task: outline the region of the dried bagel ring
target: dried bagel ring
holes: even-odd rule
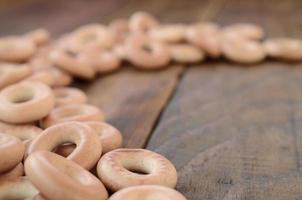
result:
[[[55,50],[53,50],[50,54],[50,59],[53,63],[55,65],[59,68],[77,77],[85,79],[90,79],[94,78],[95,74],[95,72],[93,68],[86,62],[84,62],[80,59],[79,59],[77,55],[71,54],[69,52],[59,49]]]
[[[186,34],[186,39],[191,43],[199,47],[204,51],[210,56],[216,58],[220,56],[221,54],[221,49],[220,45],[221,41],[220,30],[219,26],[213,23],[198,23],[192,25],[187,29]]]
[[[112,47],[113,43],[114,43],[114,39],[112,34],[108,28],[100,24],[90,24],[80,27],[71,33],[67,40],[67,49],[75,53],[79,53],[79,52],[88,48],[95,48],[93,47],[100,48],[107,48]]]
[[[109,29],[112,33],[114,37],[114,43],[117,44],[123,42],[128,34],[129,34],[130,29],[129,28],[129,24],[127,19],[121,19],[123,18],[119,19],[118,19],[111,21],[108,27]]]
[[[58,107],[51,111],[48,116],[44,119],[42,120],[41,125],[42,127],[46,128],[53,125],[60,123],[71,121],[78,121],[82,122],[87,121],[104,121],[104,117],[105,118],[103,113],[98,107],[86,104],[76,104],[72,105],[67,105]]]
[[[34,53],[36,49],[35,44],[30,40],[25,38],[19,37],[3,37],[5,38],[0,38],[0,60],[2,61],[19,62],[28,60]]]
[[[34,71],[32,75],[31,75],[24,80],[29,81],[36,81],[41,82],[49,86],[51,86],[53,84],[54,80],[52,76],[45,70],[37,70],[39,71]]]
[[[43,131],[36,139],[32,141],[27,151],[27,156],[37,151],[43,150],[50,151],[54,150],[57,147],[62,144],[70,142],[76,144],[76,148],[67,158],[77,163],[83,167],[87,169],[91,169],[96,163],[99,159],[102,153],[102,148],[101,143],[96,133],[88,126],[82,123],[76,122],[68,122],[60,124],[48,128]]]
[[[168,25],[160,26],[151,30],[150,30],[149,34],[151,38],[165,42],[171,43],[175,43],[183,41],[185,37],[185,26],[182,24],[177,24],[173,25]]]
[[[154,69],[161,68],[165,66],[169,63],[170,59],[170,54],[168,46],[162,42],[158,41],[154,41],[144,35],[140,34],[132,34],[127,40],[125,45],[125,49],[127,53],[127,59],[137,67],[139,68],[148,69]]]
[[[20,163],[10,170],[6,172],[2,173],[0,173],[0,182],[1,182],[14,179],[18,177],[19,177],[23,176],[24,172],[24,168],[22,163],[20,161]]]
[[[55,99],[55,104],[57,107],[59,106],[77,104],[83,104],[87,102],[87,97],[85,93],[80,90],[76,88],[68,87],[61,87],[53,89],[53,92],[55,96],[56,100]]]
[[[142,186],[134,186],[127,188],[121,190],[112,195],[109,199],[110,200],[146,200],[151,199],[154,197],[159,200],[186,200],[186,199],[182,194],[175,190],[166,187],[154,185],[144,185]]]
[[[39,151],[29,156],[25,162],[25,170],[26,174],[30,180],[39,190],[47,199],[55,199],[82,200],[86,199],[93,200],[108,200],[108,194],[103,184],[94,176],[83,168],[77,164],[58,155],[50,152],[44,151]]]
[[[111,72],[117,70],[121,65],[121,60],[119,56],[113,51],[109,51],[101,50],[102,51],[95,49],[91,49],[82,54],[81,55],[82,60],[86,60],[86,62],[90,63],[90,64],[95,70],[97,72],[101,74]]]
[[[42,129],[38,128],[37,126],[31,125],[17,125],[7,124],[3,122],[0,122],[0,132],[7,134],[12,135],[20,139],[24,144],[26,148],[27,148],[31,141],[36,137],[42,132]]]
[[[31,75],[32,71],[32,70],[29,66],[21,64],[2,63],[0,63],[0,89],[1,89],[7,86],[15,83]]]
[[[160,185],[169,187],[174,188],[176,184],[177,180],[177,173],[175,168],[171,162],[164,157],[154,152],[148,150],[142,149],[116,149],[104,155],[100,160],[97,166],[97,172],[100,179],[105,184],[107,188],[114,192],[119,190],[130,186],[141,185]]]
[[[170,45],[171,59],[174,61],[180,63],[194,63],[202,61],[205,57],[203,51],[195,46],[188,44],[172,44]]]
[[[230,25],[222,29],[222,33],[225,34],[237,34],[246,39],[259,40],[263,38],[264,36],[264,30],[259,26],[254,24],[246,23],[238,23]]]
[[[13,168],[22,161],[25,149],[25,147],[21,140],[13,136],[6,134],[4,134],[0,133],[0,173],[2,173],[12,169]]]
[[[53,84],[52,82],[51,86],[54,87],[66,86],[71,84],[73,80],[73,77],[69,74],[55,67],[52,67],[45,69],[45,71],[50,74],[53,80]]]
[[[301,61],[302,59],[302,40],[290,38],[271,38],[273,39],[268,39],[263,43],[265,50],[270,57],[277,58],[289,61]]]
[[[31,67],[32,67],[34,71],[45,69],[51,67],[52,67],[52,63],[50,61],[49,57],[49,53],[53,50],[53,46],[49,45],[50,46],[45,46],[38,48],[36,52],[31,58],[28,62]]]
[[[143,33],[149,31],[149,30],[158,26],[159,26],[159,24],[157,20],[152,16],[149,14],[145,12],[140,11],[135,13],[130,17],[129,22],[129,27],[131,32],[136,32]]]
[[[253,40],[244,38],[237,34],[230,35],[229,33],[229,35],[224,37],[222,44],[222,50],[225,57],[230,60],[234,62],[245,64],[250,64],[257,63],[265,59],[266,55],[266,53],[263,46],[260,42]]]
[[[54,106],[54,96],[51,89],[46,85],[40,82],[28,81],[22,81],[22,82],[7,87],[0,92],[0,120],[10,123],[23,123],[32,122],[40,119],[44,117],[51,111]]]
[[[25,34],[25,37],[33,41],[37,46],[41,46],[47,44],[49,42],[50,38],[50,33],[45,29],[40,28],[29,32]]]
[[[119,130],[109,124],[104,122],[92,121],[90,122],[83,122],[95,131],[99,138],[101,142],[102,146],[102,153],[104,154],[115,149],[119,148],[122,144],[122,136]],[[61,145],[56,151],[56,153],[65,157],[66,157],[71,154],[76,147],[74,144],[68,144],[66,145]]]
[[[2,182],[0,185],[0,199],[24,199],[29,200],[33,197],[39,193],[39,192],[32,184],[28,179],[27,177],[19,177],[16,179],[10,180]]]

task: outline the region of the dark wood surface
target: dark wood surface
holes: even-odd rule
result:
[[[302,177],[300,173],[302,162],[302,128],[301,124],[302,114],[302,64],[279,63],[270,61],[254,66],[242,66],[221,61],[208,62],[193,66],[173,66],[163,70],[152,72],[139,71],[128,66],[115,73],[100,77],[91,83],[82,83],[78,85],[88,93],[90,103],[97,105],[104,110],[108,121],[120,129],[124,135],[124,147],[146,147],[164,155],[174,163],[179,173],[179,182],[177,187],[189,200],[272,199],[302,199]],[[34,28],[45,27],[55,35],[69,31],[82,24],[93,22],[108,23],[112,18],[127,17],[137,10],[144,10],[150,12],[163,22],[188,22],[210,20],[226,25],[237,22],[250,22],[259,24],[264,27],[269,36],[292,36],[302,38],[302,2],[298,0],[281,1],[241,0],[211,0],[197,1],[164,0],[142,1],[137,0],[69,1],[35,1],[27,0],[26,3],[15,3],[0,7],[0,19],[1,35],[22,33]]]

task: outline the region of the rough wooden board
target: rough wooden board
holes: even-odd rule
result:
[[[162,117],[156,130],[148,144],[148,148],[156,151],[165,155],[175,164],[179,171],[179,183],[177,187],[182,192],[190,199],[221,199],[233,185],[257,177],[266,177],[289,173],[299,169],[299,164],[298,160],[299,154],[297,150],[295,131],[296,127],[293,117],[300,113],[293,105],[298,104],[302,97],[301,93],[302,75],[302,69],[273,63],[250,68],[238,68],[223,64],[219,66],[215,65],[204,67],[196,67],[191,69],[185,74],[175,95]],[[230,140],[234,140],[227,148],[215,153],[215,149]],[[206,162],[203,158],[207,157]]]
[[[123,5],[127,3],[127,0],[92,0],[88,1],[84,0],[77,0],[67,1],[53,0],[49,1],[45,0],[26,0],[30,2],[10,7],[0,9],[0,15],[1,35],[26,33],[25,32],[38,28],[45,28],[51,32],[51,34],[57,36],[62,33],[70,31],[79,26],[84,24],[98,22],[104,22],[103,18],[110,16],[112,12],[117,12]]]
[[[116,73],[100,78],[82,87],[87,94],[89,99],[89,102],[102,108],[106,115],[109,122],[114,125],[122,131],[124,138],[124,146],[136,148],[143,147],[148,139],[154,124],[159,114],[164,107],[175,87],[178,80],[178,77],[182,71],[182,67],[178,66],[172,66],[164,70],[150,72],[144,71],[139,71],[129,67]]]
[[[272,178],[259,178],[250,182],[252,183],[244,183],[238,184],[230,189],[230,190],[223,200],[247,200],[245,199],[254,200],[265,200],[269,199],[280,200],[292,200],[301,199],[302,193],[301,187],[302,181],[302,173],[295,172],[287,175],[283,175]]]
[[[180,82],[175,94],[167,108],[161,117],[159,124],[151,138],[147,147],[165,155],[174,163],[179,171],[179,181],[177,188],[191,200],[212,199],[222,199],[226,194],[228,199],[239,196],[243,199],[275,199],[277,191],[265,186],[266,183],[275,183],[275,177],[283,176],[285,180],[301,168],[301,124],[301,102],[302,66],[283,63],[265,63],[253,67],[249,67],[227,64],[214,64],[206,64],[192,68],[187,71]],[[294,1],[242,1],[227,1],[221,12],[214,19],[221,24],[228,24],[236,22],[253,22],[264,26],[269,36],[295,35],[302,30],[292,25],[299,24],[299,6],[302,2]],[[281,191],[289,191],[279,196],[285,199],[292,199],[302,192],[296,190],[294,196],[289,192],[296,185],[288,178],[288,187]],[[258,195],[255,189],[259,185],[264,186],[264,196]],[[276,180],[276,185],[280,189],[283,185]],[[267,177],[266,181],[261,182],[263,177]],[[239,190],[241,184],[245,188]]]

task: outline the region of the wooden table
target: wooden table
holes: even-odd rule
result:
[[[105,111],[108,121],[120,129],[124,137],[124,147],[133,148],[147,148],[163,154],[175,164],[179,175],[178,189],[190,200],[269,199],[282,199],[286,200],[302,198],[302,177],[300,173],[302,166],[302,67],[300,63],[293,64],[269,61],[255,66],[244,66],[232,64],[225,61],[210,61],[194,66],[171,65],[168,69],[151,72],[138,71],[130,66],[126,66],[116,73],[100,77],[92,82],[82,82],[78,85],[88,94],[90,103],[97,105]],[[269,36],[291,36],[301,38],[302,30],[302,1],[296,0],[279,1],[265,0],[208,0],[198,1],[162,0],[142,1],[138,0],[68,1],[39,1],[27,0],[23,3],[13,1],[8,5],[1,4],[0,23],[1,35],[20,33],[39,27],[45,27],[55,35],[71,30],[79,25],[91,22],[101,22],[106,23],[117,17],[127,17],[136,10],[143,10],[151,12],[162,22],[191,22],[201,20],[212,20],[224,25],[236,22],[252,22],[263,26]]]

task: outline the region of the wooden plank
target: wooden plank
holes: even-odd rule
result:
[[[299,180],[291,178],[301,167],[301,128],[299,122],[301,118],[301,96],[302,72],[301,65],[267,62],[253,67],[249,67],[232,64],[210,63],[188,69],[181,81],[171,101],[162,115],[158,125],[149,142],[147,147],[165,155],[175,164],[179,172],[179,181],[177,188],[190,199],[238,199],[276,199],[278,191],[272,188],[272,184],[279,188],[286,187],[279,192],[284,191],[277,199],[293,199],[302,193],[296,189],[294,195],[290,193],[291,187],[295,187]],[[301,3],[297,1],[286,1],[272,7],[273,1],[239,1],[234,0],[227,2],[222,11],[216,18],[222,25],[237,22],[253,22],[263,25],[270,36],[279,36],[292,34],[288,30],[293,31],[293,37],[298,31],[298,27],[292,27],[291,24],[297,24],[299,14],[296,9]],[[296,22],[289,23],[294,18]]]
[[[0,13],[1,35],[16,34],[23,33],[38,28],[45,28],[51,32],[51,34],[57,36],[62,33],[70,31],[79,26],[84,24],[96,22],[104,22],[103,18],[106,16],[110,16],[110,14],[126,4],[128,0],[105,0],[99,1],[95,0],[85,1],[81,0],[65,1],[56,0],[48,1],[44,0],[36,1],[32,0],[31,2],[25,3],[12,7],[2,8]]]
[[[107,121],[114,125],[122,131],[124,139],[124,147],[139,148],[144,147],[158,116],[166,104],[177,83],[179,76],[183,69],[181,66],[172,66],[164,70],[148,72],[135,70],[129,67],[105,77],[101,77],[93,82],[81,86],[88,95],[89,102],[103,109],[107,117]]]

